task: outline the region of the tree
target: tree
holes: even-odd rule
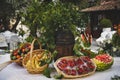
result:
[[[0,3],[0,11],[1,9],[0,14],[0,25],[2,25],[3,29],[2,31],[8,30],[16,32],[16,27],[18,24],[21,18],[19,14],[20,9],[24,7],[27,3],[28,0],[2,0]],[[14,24],[11,25],[11,23],[13,23],[14,21]]]
[[[31,3],[32,1],[36,1],[41,2],[42,1],[46,3],[46,4],[52,1],[52,0],[4,0],[0,2],[0,6],[1,4],[0,8],[1,12],[0,10],[0,24],[2,24],[4,28],[4,30],[2,31],[8,30],[16,32],[16,27],[21,19],[21,18],[20,14],[22,10],[24,10],[26,6],[31,5]],[[88,5],[87,0],[61,0],[59,1],[66,2],[70,2],[78,6],[80,10],[81,9],[86,8]],[[12,25],[10,25],[10,21],[13,21],[11,20],[15,20],[15,23]],[[87,19],[86,17],[85,22]],[[85,20],[80,20],[83,21]]]
[[[0,3],[0,11],[1,9],[0,14],[0,28],[1,26],[3,30],[0,30],[1,31],[9,30],[12,31],[16,32],[16,28],[18,24],[21,19],[21,18],[20,14],[23,9],[29,4],[30,4],[31,1],[34,1],[32,0],[2,0]],[[45,0],[42,2],[48,3],[52,1],[53,0]],[[41,1],[43,0],[39,0],[37,1]],[[12,22],[12,26],[11,24]]]
[[[4,0],[0,2],[0,11],[1,9],[0,14],[0,23],[4,29],[3,28],[3,32],[5,30],[9,30],[9,27],[8,29],[10,22],[9,24],[10,19],[9,19],[11,15],[12,17],[12,13],[14,13],[14,11],[11,4],[5,2],[7,1]]]

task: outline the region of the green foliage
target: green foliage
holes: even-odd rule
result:
[[[100,22],[100,26],[104,28],[112,27],[112,23],[109,19],[103,18]]]
[[[18,34],[22,36],[23,37],[25,33],[26,32],[22,29],[24,28],[20,28],[18,32]]]
[[[101,46],[100,50],[99,48],[99,53],[107,53],[111,55],[112,56],[120,56],[120,35],[116,32],[117,33],[113,34],[113,36],[111,40],[105,40],[103,45],[105,46]]]
[[[45,77],[51,78],[50,73],[51,75],[51,69],[50,68],[46,68],[43,73],[43,75],[47,76]]]
[[[120,47],[120,36],[117,32],[113,35],[112,39],[112,43],[114,47]]]
[[[111,55],[112,56],[114,56],[113,45],[111,41],[112,40],[108,40],[104,41],[104,46],[102,48],[103,50],[99,52],[100,54],[100,52],[103,53],[107,53]]]
[[[84,56],[82,55],[87,56],[91,57],[89,58],[94,58],[96,55],[96,53],[90,50],[90,46],[86,46],[85,48],[85,44],[84,46],[83,42],[80,37],[77,37],[75,43],[73,50],[74,50],[74,54],[77,56]]]
[[[76,26],[77,26],[79,25],[80,15],[79,11],[76,6],[72,5],[74,4],[69,3],[65,4],[67,3],[55,2],[57,3],[51,2],[50,4],[46,5],[46,10],[42,16],[42,22],[43,22],[42,24],[47,32],[47,33],[49,32],[53,34],[54,32],[60,28],[63,29],[69,29],[73,31],[75,31]]]
[[[29,42],[33,43],[32,42],[34,39],[34,37],[32,36],[30,36],[26,38],[25,41]]]
[[[100,5],[101,0],[93,0],[95,1],[95,5]]]
[[[27,25],[30,29],[30,30],[34,30],[34,27],[38,27],[34,25],[37,25],[35,24],[39,25],[40,23],[39,24],[40,19],[39,21],[40,13],[41,13],[39,9],[41,8],[41,4],[37,2],[35,2],[34,0],[30,3],[31,4],[27,6],[25,10],[23,10],[23,13],[22,11],[21,16],[24,18],[22,20],[23,24]],[[25,20],[24,21],[24,19],[25,19]]]
[[[26,8],[24,12],[22,14],[23,20],[22,18],[22,23],[28,26],[31,31],[31,35],[33,36],[37,35],[36,34],[37,29],[40,33],[41,39],[42,43],[48,44],[46,45],[50,48],[54,48],[53,44],[54,45],[55,44],[54,37],[55,32],[59,29],[68,29],[72,31],[74,34],[76,31],[76,27],[79,26],[81,17],[78,7],[70,3],[66,3],[56,2],[45,3],[37,1],[32,1]]]
[[[111,80],[120,80],[120,76],[118,75],[113,75],[115,76],[111,77]]]
[[[57,79],[62,79],[63,77],[63,75],[61,74],[58,74],[54,75],[54,78]]]
[[[29,1],[31,0],[6,0],[6,2],[11,4],[14,9],[15,10],[19,10],[23,7],[25,7],[28,2]]]

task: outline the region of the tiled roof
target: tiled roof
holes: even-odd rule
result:
[[[120,10],[120,1],[119,0],[117,1],[112,1],[102,2],[100,5],[91,7],[84,9],[81,10],[81,12],[92,12],[99,11],[112,10],[116,9]]]

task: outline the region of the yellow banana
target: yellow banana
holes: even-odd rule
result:
[[[39,54],[35,54],[31,56],[33,57],[29,59],[26,64],[26,67],[28,71],[35,70],[33,71],[38,71],[38,69],[41,73],[44,69],[45,70],[46,67],[48,67],[48,64],[46,64],[41,66],[39,65],[43,62],[42,61],[44,62],[44,60],[48,59],[49,57],[50,56],[44,53],[46,52],[42,52]],[[40,60],[41,60],[41,61],[40,61]]]
[[[43,71],[43,69],[44,71],[47,66],[48,68],[48,64],[46,64],[44,65],[39,67],[39,70]]]
[[[26,67],[30,66],[31,63],[29,59],[26,64]]]
[[[28,60],[27,65],[26,63],[26,68],[29,69],[31,69],[31,63],[32,65],[31,60]]]
[[[36,68],[35,61],[36,54],[35,56],[34,54],[31,60],[32,65],[31,63],[31,65],[33,69]]]
[[[42,58],[43,54],[44,56],[44,52],[41,53],[37,55],[39,59]]]
[[[41,67],[39,65],[39,62],[40,64],[38,56],[35,57],[35,62],[36,68],[37,68]]]
[[[46,54],[43,54],[42,58],[39,60],[46,60],[48,58]]]

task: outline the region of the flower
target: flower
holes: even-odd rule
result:
[[[99,52],[103,52],[108,53],[112,56],[120,56],[120,47],[116,46],[114,46],[112,39],[108,39],[110,40],[106,40],[103,42],[103,46],[102,46],[99,48]]]
[[[117,25],[116,23],[113,27],[116,31],[117,29],[118,34],[120,34],[120,24]]]
[[[112,48],[113,52],[117,51],[117,48],[114,47]]]

